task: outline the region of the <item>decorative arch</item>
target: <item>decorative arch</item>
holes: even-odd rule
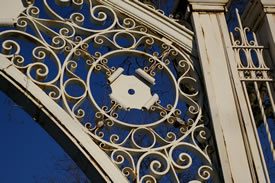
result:
[[[165,176],[176,182],[182,182],[184,178],[189,181],[205,181],[219,178],[213,174],[213,164],[210,157],[212,136],[206,126],[207,118],[203,116],[203,94],[195,56],[197,55],[192,31],[153,11],[149,16],[142,11],[150,8],[135,1],[117,1],[67,0],[56,0],[56,6],[52,1],[43,0],[43,4],[47,14],[41,13],[42,9],[37,7],[29,1],[25,10],[17,17],[14,30],[5,30],[0,33],[0,37],[2,52],[0,65],[1,89],[26,110],[64,148],[91,180],[105,182],[150,182],[165,181]],[[123,7],[130,7],[126,12],[120,8],[119,3],[124,3]],[[184,172],[190,168],[190,177],[184,177]],[[70,12],[68,16],[65,12]]]

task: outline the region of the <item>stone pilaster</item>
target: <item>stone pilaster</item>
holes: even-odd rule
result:
[[[254,166],[261,167],[258,152],[251,152],[258,146],[254,139],[249,139],[248,136],[253,136],[254,132],[251,125],[251,120],[247,106],[245,104],[245,98],[239,78],[237,68],[226,22],[224,13],[228,0],[188,0],[192,8],[192,22],[195,33],[196,41],[198,49],[198,53],[204,77],[209,103],[215,134],[225,182],[265,182],[265,178],[258,179],[256,173]]]

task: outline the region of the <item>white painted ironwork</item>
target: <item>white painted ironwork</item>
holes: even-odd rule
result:
[[[181,25],[174,21],[172,21],[169,17],[162,15],[156,11],[152,11],[152,9],[146,5],[145,5],[137,0],[132,1],[124,0],[100,0],[100,2],[106,5],[117,9],[127,15],[131,18],[135,19],[137,22],[141,22],[142,24],[152,28],[155,32],[160,34],[166,39],[176,43],[187,53],[194,56],[197,56],[197,51],[195,45],[194,33],[184,25]]]
[[[69,6],[72,10],[68,18],[62,16],[62,12],[54,11],[56,5],[48,0],[43,0],[45,10],[52,18],[39,18],[41,9],[33,5],[28,6],[17,19],[16,30],[7,30],[0,33],[0,39],[2,43],[2,54],[9,60],[12,65],[25,74],[26,78],[46,92],[51,99],[59,104],[77,122],[83,124],[86,128],[91,141],[95,142],[112,160],[121,170],[124,176],[132,182],[157,182],[166,178],[175,182],[181,182],[185,179],[184,173],[191,169],[194,176],[189,173],[187,177],[189,181],[206,181],[214,178],[213,166],[208,153],[211,148],[209,142],[211,137],[209,131],[205,126],[206,120],[202,115],[203,97],[200,81],[191,56],[176,44],[169,41],[145,26],[140,24],[117,10],[96,1],[76,1],[56,0],[58,5]],[[131,112],[136,110],[143,117],[136,120]],[[100,85],[112,91],[112,93],[101,90]],[[90,21],[88,25],[86,20],[89,15]],[[98,96],[103,94],[103,98],[98,100]],[[29,47],[24,47],[26,41]],[[124,116],[130,114],[130,119]],[[194,171],[191,166],[197,166]],[[30,29],[34,33],[30,35]],[[28,57],[31,52],[32,58]],[[83,12],[85,6],[87,10]]]
[[[239,27],[234,28],[239,34],[237,39],[235,39],[233,33],[231,33],[232,44],[235,54],[236,61],[240,79],[242,83],[243,89],[245,93],[246,99],[249,106],[250,114],[253,120],[253,124],[256,134],[257,132],[256,128],[262,123],[264,123],[266,136],[268,137],[269,146],[273,156],[273,160],[275,161],[275,154],[274,143],[272,139],[273,133],[272,135],[269,129],[269,123],[275,122],[275,106],[274,97],[275,99],[274,90],[274,76],[271,71],[264,59],[263,53],[265,48],[259,45],[256,37],[254,33],[251,34],[251,39],[248,38],[249,28],[247,27],[244,28],[237,10],[236,11]]]
[[[22,103],[30,99],[33,103],[28,109],[36,108],[29,113],[40,113],[34,117],[39,121],[43,120],[41,116],[47,118],[47,128],[52,125],[63,134],[81,156],[79,161],[86,174],[93,172],[101,181],[114,182],[205,182],[210,181],[221,182],[210,157],[213,157],[212,138],[206,126],[208,120],[204,117],[203,96],[196,57],[198,54],[204,76],[214,130],[224,182],[269,182],[257,132],[257,125],[264,124],[271,151],[275,160],[274,144],[268,123],[275,113],[274,94],[274,77],[270,66],[264,59],[265,46],[260,47],[254,34],[251,42],[248,35],[249,29],[242,26],[239,15],[237,14],[239,25],[236,29],[239,33],[239,37],[234,37],[231,33],[231,41],[224,15],[224,9],[229,0],[188,0],[192,10],[191,18],[196,35],[196,44],[194,33],[184,25],[179,24],[154,7],[145,5],[136,0],[42,0],[47,15],[43,12],[43,8],[35,6],[34,1],[24,1],[26,8],[16,8],[20,14],[16,19],[13,15],[0,20],[0,26],[15,26],[17,30],[5,30],[0,33],[0,40],[2,52],[0,56],[0,80],[9,86],[0,85],[2,90],[7,91],[12,89],[27,97],[18,101]],[[62,138],[56,133],[57,140]],[[66,143],[59,142],[63,147]]]

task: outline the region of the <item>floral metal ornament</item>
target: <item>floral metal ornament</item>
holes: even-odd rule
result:
[[[49,98],[55,101],[75,119],[84,126],[91,137],[121,170],[130,182],[171,182],[207,181],[213,179],[213,169],[209,154],[211,147],[209,143],[211,138],[209,130],[205,127],[206,119],[202,116],[203,96],[200,80],[192,59],[184,50],[155,32],[118,11],[97,1],[88,0],[57,1],[43,0],[45,14],[38,3],[32,4],[25,9],[17,19],[16,30],[5,30],[0,33],[0,38],[2,45],[2,54],[12,62],[14,66],[25,74],[33,82],[48,94]]]
[[[275,95],[274,86],[274,74],[271,69],[270,65],[272,65],[268,59],[264,59],[264,51],[266,48],[258,43],[255,33],[250,31],[249,27],[243,27],[239,14],[236,8],[236,13],[239,26],[234,29],[239,35],[239,39],[235,39],[233,33],[231,33],[232,47],[234,51],[237,63],[237,67],[239,75],[245,95],[247,102],[249,105],[249,111],[253,121],[253,126],[256,132],[259,126],[263,123],[265,131],[265,135],[267,138],[269,147],[274,161],[275,161],[275,153],[274,140],[271,139],[273,135],[270,128],[275,121],[275,104],[274,99]]]

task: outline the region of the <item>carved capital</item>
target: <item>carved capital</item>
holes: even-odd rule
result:
[[[226,6],[228,2],[229,4],[229,0],[189,0],[187,1],[191,4],[194,11],[223,11],[225,10],[225,6]]]
[[[262,4],[262,5],[264,8],[264,12],[269,13],[275,14],[275,1],[273,0],[260,0]]]

